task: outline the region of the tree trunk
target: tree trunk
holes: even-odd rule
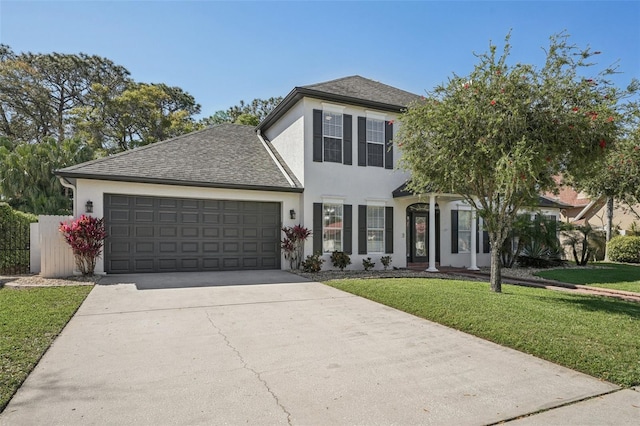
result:
[[[499,245],[493,244],[491,250],[491,260],[490,283],[490,287],[492,291],[499,293],[501,292],[501,269],[500,252]]]
[[[613,197],[608,197],[606,205],[606,241],[607,243],[611,240],[612,236],[612,230],[614,203]],[[609,254],[605,247],[605,256],[604,260],[609,262]]]

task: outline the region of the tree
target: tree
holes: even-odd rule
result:
[[[31,142],[39,142],[49,137],[54,137],[60,143],[71,136],[70,113],[76,108],[87,105],[94,84],[98,84],[114,93],[122,90],[129,80],[129,71],[105,58],[96,55],[51,53],[47,54],[22,53],[17,55],[6,45],[0,45],[0,134],[20,141]]]
[[[256,98],[248,104],[241,100],[238,105],[232,106],[225,111],[218,111],[213,115],[201,120],[199,124],[203,127],[224,123],[232,123],[257,125],[282,101],[283,97],[272,97],[268,99]]]
[[[52,137],[38,144],[20,143],[12,150],[0,145],[0,193],[8,204],[14,208],[23,211],[36,214],[65,214],[70,211],[71,201],[66,192],[54,174],[55,170],[93,159],[93,151],[78,139],[66,140],[60,145]]]
[[[102,152],[111,153],[123,151],[181,135],[198,129],[192,116],[200,112],[200,106],[191,95],[179,88],[160,84],[130,83],[122,93],[113,97],[109,88],[99,85],[94,85],[91,105],[74,109],[76,127],[79,133],[89,140],[94,148]]]
[[[410,106],[401,118],[403,124],[396,142],[402,151],[402,165],[413,174],[409,187],[416,193],[425,193],[427,188],[434,188],[437,192],[458,194],[480,213],[491,242],[491,290],[501,292],[500,249],[508,236],[519,211],[537,205],[538,193],[557,190],[553,177],[561,171],[576,180],[584,178],[604,160],[604,154],[615,142],[618,129],[615,119],[619,109],[617,102],[622,94],[606,78],[614,70],[606,70],[592,78],[581,77],[580,72],[588,70],[590,58],[600,53],[570,45],[566,34],[551,36],[544,66],[539,69],[532,65],[507,63],[511,48],[508,34],[502,55],[496,56],[496,46],[491,43],[487,53],[477,55],[478,63],[467,77],[454,76],[445,84],[437,86],[428,97]]]
[[[606,196],[608,200],[607,217],[612,214],[614,200],[626,204],[631,212],[640,220],[640,213],[632,207],[640,202],[640,105],[636,102],[627,102],[624,106],[625,114],[614,118],[620,122],[620,130],[617,143],[607,153],[602,169],[588,178],[579,181],[571,182],[575,187],[588,193],[593,197]],[[611,240],[611,222],[610,217],[607,221],[607,241]],[[629,91],[635,90],[632,86]]]

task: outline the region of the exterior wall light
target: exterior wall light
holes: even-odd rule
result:
[[[88,213],[92,213],[93,211],[93,202],[90,200],[88,200],[85,205],[85,212]]]
[[[296,213],[294,209],[291,209],[289,213],[290,213],[290,217],[293,221],[296,217]]]

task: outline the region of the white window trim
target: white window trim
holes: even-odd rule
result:
[[[344,197],[336,196],[322,196],[322,203],[325,204],[344,204]]]
[[[345,106],[342,106],[323,102],[321,103],[323,111],[325,111],[337,114],[344,114]]]
[[[377,199],[366,199],[366,204],[367,206],[386,207],[387,203],[387,200]]]
[[[379,120],[386,121],[387,115],[385,114],[380,113],[367,110],[365,110],[366,118],[371,119],[375,119]]]
[[[325,206],[328,204],[338,205],[342,207],[341,218],[340,239],[340,243],[341,251],[344,251],[344,206],[343,199],[328,199],[323,197],[322,209],[323,209],[322,237],[322,253],[325,254],[331,253],[331,251],[325,251],[324,244],[325,246],[324,234],[325,232],[324,213]]]
[[[473,217],[472,210],[469,206],[464,206],[468,208],[457,208],[458,212],[469,212],[470,214],[471,221],[473,221]],[[474,224],[471,224],[469,230],[464,230],[461,232],[469,233],[469,246],[471,245],[471,236],[473,225]],[[471,253],[472,249],[470,246],[469,250],[463,251],[458,245],[458,253],[462,254],[466,254]],[[457,236],[459,240],[459,238],[461,230],[460,227],[460,218],[458,215],[458,225]]]

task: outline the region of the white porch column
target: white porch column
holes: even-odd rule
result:
[[[438,272],[438,269],[436,267],[436,212],[435,214],[436,206],[435,208],[436,199],[435,195],[431,193],[429,201],[429,266],[426,272]]]
[[[470,255],[471,264],[468,269],[476,271],[480,269],[477,266],[477,253],[476,249],[477,243],[477,213],[475,209],[471,209],[471,244],[470,251],[471,257]]]

